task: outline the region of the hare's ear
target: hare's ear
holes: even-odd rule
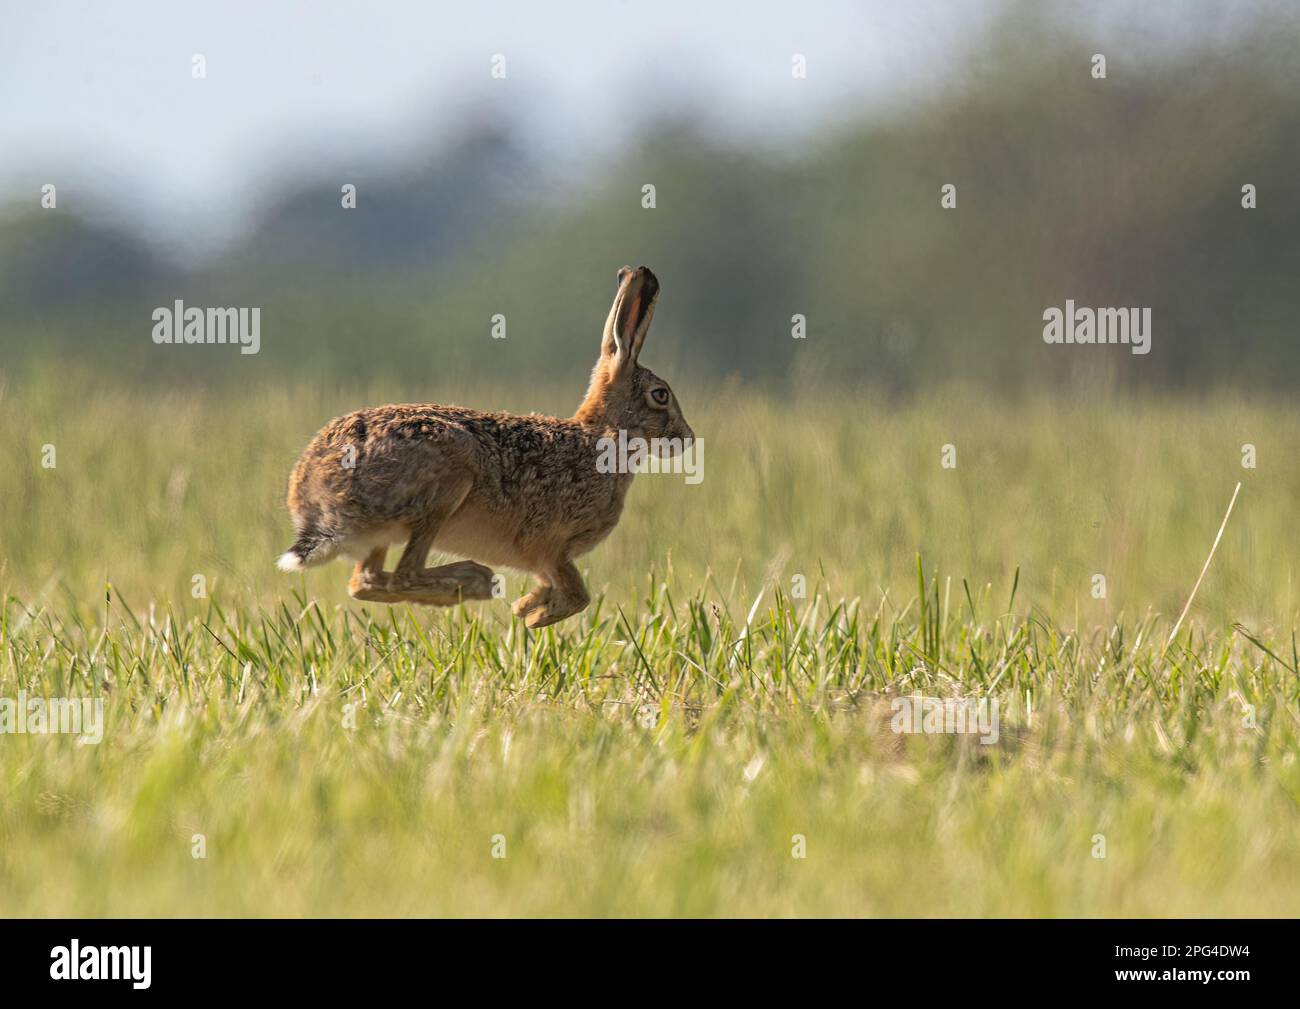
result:
[[[619,288],[606,323],[602,340],[602,356],[613,360],[619,369],[634,366],[649,329],[659,291],[659,283],[653,273],[644,265],[634,270],[626,266],[618,271]]]

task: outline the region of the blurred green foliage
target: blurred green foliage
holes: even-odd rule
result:
[[[1014,4],[936,91],[886,116],[853,122],[831,135],[754,150],[721,142],[687,120],[664,121],[620,162],[591,165],[586,179],[557,181],[498,123],[475,123],[457,144],[386,176],[357,178],[358,209],[341,210],[338,179],[291,179],[245,243],[196,271],[161,260],[136,238],[89,225],[74,210],[10,212],[0,224],[0,334],[6,363],[71,353],[123,378],[473,378],[484,381],[575,376],[592,358],[619,264],[648,263],[660,274],[664,292],[647,360],[660,371],[771,382],[833,380],[909,391],[956,377],[1002,392],[1097,381],[1127,389],[1237,387],[1284,390],[1300,376],[1295,340],[1295,270],[1300,250],[1300,32],[1295,14],[1274,7],[1209,42],[1158,51],[1127,35],[1092,39],[1034,4]],[[262,353],[244,358],[226,348],[158,348],[150,341],[150,312],[180,297],[190,304],[262,307]],[[1042,342],[1042,312],[1068,299],[1090,306],[1149,306],[1153,315],[1153,350],[1143,358],[1120,347],[1049,347]],[[1091,54],[1107,54],[1107,79],[1092,78]],[[807,316],[807,340],[790,338],[794,314]],[[957,208],[941,209],[940,188],[956,185]],[[489,336],[496,313],[508,319],[506,341]],[[1259,208],[1243,210],[1241,188],[1256,186]],[[644,184],[656,186],[656,208],[640,205]]]

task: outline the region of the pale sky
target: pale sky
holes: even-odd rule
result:
[[[489,113],[516,123],[535,152],[564,169],[595,172],[639,124],[683,109],[703,116],[715,134],[782,147],[837,123],[857,119],[901,101],[920,101],[942,82],[944,67],[976,39],[994,5],[985,0],[829,0],[780,3],[692,0],[580,3],[233,0],[126,0],[120,3],[0,0],[0,203],[37,199],[43,182],[60,184],[60,207],[122,221],[160,240],[185,236],[185,247],[220,246],[247,226],[262,199],[300,174],[328,166],[393,165],[434,148],[466,119]],[[1109,12],[1138,18],[1149,5],[1111,2]],[[807,80],[793,80],[790,67],[794,52],[807,57]],[[490,79],[493,54],[506,56],[507,79]],[[206,56],[207,79],[191,78],[191,56]]]

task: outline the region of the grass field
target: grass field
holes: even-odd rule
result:
[[[527,634],[502,601],[447,611],[349,604],[343,563],[291,578],[273,570],[291,535],[281,500],[289,466],[312,432],[333,414],[367,403],[421,398],[552,412],[572,409],[577,391],[336,389],[289,392],[273,385],[122,389],[86,373],[35,371],[0,379],[0,697],[98,695],[106,701],[103,742],[87,746],[68,736],[0,734],[0,915],[1293,915],[1300,909],[1300,684],[1295,651],[1300,435],[1288,406],[1235,399],[1139,402],[1096,395],[1005,403],[960,389],[906,402],[814,390],[791,397],[673,383],[706,450],[702,485],[665,475],[639,477],[620,528],[581,564],[598,599],[582,617]],[[998,700],[999,740],[891,732],[891,698],[909,693]],[[1165,645],[1240,479],[1244,485],[1209,573],[1175,642]],[[956,447],[956,468],[941,466],[943,445]]]

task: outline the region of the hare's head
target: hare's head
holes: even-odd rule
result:
[[[618,271],[619,287],[603,331],[600,356],[593,372],[588,393],[576,416],[580,422],[625,430],[648,439],[661,439],[660,445],[671,454],[688,445],[694,436],[668,383],[639,363],[638,359],[652,320],[659,292],[659,282],[649,268],[642,266],[635,269],[626,266]]]

